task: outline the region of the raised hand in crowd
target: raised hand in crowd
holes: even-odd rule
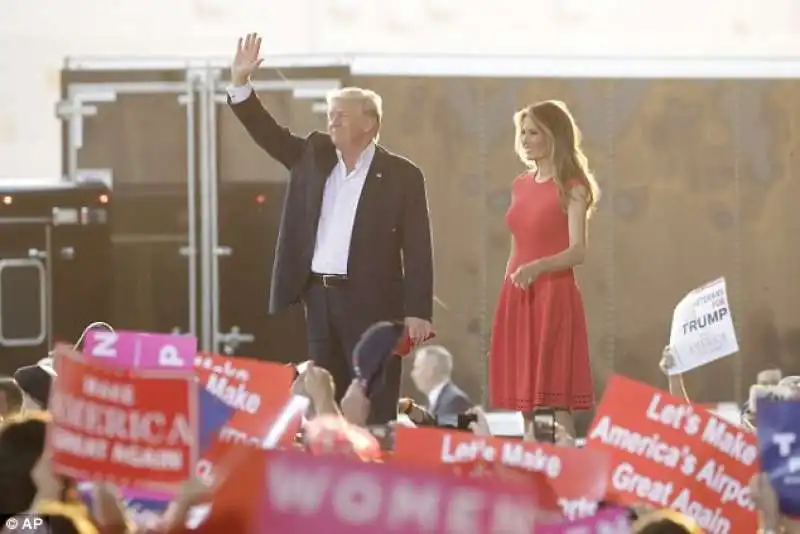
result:
[[[299,386],[311,401],[314,413],[318,415],[330,414],[337,415],[341,413],[335,401],[335,387],[333,378],[329,371],[321,367],[316,366],[313,362],[309,362],[305,370],[297,380],[302,382],[302,386]]]
[[[42,447],[42,452],[30,472],[30,477],[35,485],[37,490],[34,502],[40,502],[48,500],[61,500],[65,488],[63,480],[55,475],[52,469],[52,464],[51,459],[52,455],[51,451],[44,446],[44,439],[41,444],[36,444],[37,448]],[[37,421],[39,418],[30,413],[30,420]],[[28,417],[22,417],[19,421],[25,421]],[[22,425],[27,424],[23,422],[18,424]],[[30,422],[29,426],[36,423]]]
[[[179,526],[186,524],[188,518],[193,507],[204,503],[210,500],[213,487],[197,476],[193,476],[182,484],[179,489],[176,497],[168,507],[164,514],[163,519],[164,526],[162,530],[167,531]],[[216,480],[218,484],[221,477],[217,476]]]
[[[668,345],[663,348],[662,357],[659,363],[659,367],[664,374],[669,375],[669,371],[673,368],[675,364],[673,355],[672,354],[671,349]]]
[[[235,56],[231,68],[231,79],[234,85],[241,86],[247,84],[251,76],[259,67],[264,59],[259,58],[262,39],[255,33],[251,33],[239,39]]]
[[[100,482],[92,485],[91,495],[92,509],[92,516],[97,523],[104,526],[104,532],[125,532],[129,530],[128,520],[123,503],[121,493],[117,487],[107,483]]]
[[[291,384],[290,393],[294,396],[302,396],[306,397],[310,399],[310,395],[308,393],[305,388],[305,378],[301,372]]]
[[[360,426],[364,426],[368,419],[370,408],[370,402],[363,387],[358,380],[353,380],[344,395],[340,403],[343,416],[349,423]]]
[[[793,381],[799,377],[791,376],[782,379],[775,385],[763,385],[759,383],[754,384],[750,387],[748,399],[742,408],[740,416],[742,425],[749,430],[754,431],[756,427],[756,415],[759,402],[765,400],[780,401],[784,401],[796,398],[800,395],[800,390]],[[764,378],[761,372],[758,377]]]
[[[688,395],[683,379],[682,374],[669,374],[670,370],[675,366],[675,361],[670,346],[668,345],[664,347],[659,365],[660,369],[668,377],[669,390],[670,394],[684,398],[687,402],[691,402]]]

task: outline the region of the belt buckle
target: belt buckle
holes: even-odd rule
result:
[[[323,274],[322,277],[322,284],[325,289],[330,288],[331,286],[328,281],[332,278],[331,275],[327,275]]]

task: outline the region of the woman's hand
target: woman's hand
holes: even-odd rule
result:
[[[513,284],[519,289],[526,290],[542,273],[540,266],[537,262],[532,262],[520,266],[510,277]]]

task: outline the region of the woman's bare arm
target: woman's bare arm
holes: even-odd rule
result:
[[[683,380],[682,374],[669,374],[669,370],[674,366],[674,360],[669,346],[666,346],[663,351],[661,360],[659,366],[664,374],[668,376],[668,383],[669,393],[675,396],[681,397],[688,402],[692,402],[688,395],[688,393]]]
[[[588,190],[583,186],[575,186],[570,189],[567,210],[569,245],[566,249],[553,255],[536,260],[538,274],[557,272],[572,268],[583,263],[585,259],[586,249],[587,219]]]
[[[515,253],[515,240],[512,234],[510,241],[510,247],[509,254],[506,267],[506,273],[509,273],[509,271],[512,259],[514,257]]]

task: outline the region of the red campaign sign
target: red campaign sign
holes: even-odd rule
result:
[[[615,467],[610,476],[610,497],[624,504],[646,503],[657,508],[671,508],[693,517],[708,534],[735,532],[753,532],[757,530],[757,518],[748,485],[758,466],[758,450],[755,437],[705,410],[652,387],[615,374],[609,382],[587,437],[587,449],[605,451],[613,457]]]
[[[202,522],[191,530],[179,527],[171,533],[214,534],[223,530],[234,532],[278,532],[284,534],[316,532],[352,534],[382,532],[427,533],[469,532],[479,534],[498,532],[524,534],[533,533],[535,522],[549,522],[551,515],[536,508],[537,494],[535,488],[488,479],[473,479],[454,475],[444,470],[389,463],[356,461],[341,455],[314,456],[303,452],[270,450],[232,446],[221,470],[226,475],[221,477],[204,511]]]
[[[201,475],[210,473],[214,463],[224,454],[228,444],[239,444],[260,446],[270,426],[291,396],[291,384],[294,377],[294,370],[290,366],[238,357],[230,357],[213,354],[202,354],[195,358],[195,370],[201,386],[233,408],[235,412],[227,424],[220,431],[218,445],[203,453],[204,458],[198,465],[198,471]],[[284,443],[294,438],[294,433],[290,432],[285,437]]]
[[[299,452],[270,452],[266,465],[266,478],[261,506],[261,517],[270,530],[284,534],[318,532],[329,534],[372,534],[376,532],[401,532],[405,534],[463,532],[477,533],[506,532],[525,534],[534,532],[536,520],[541,520],[539,511],[532,505],[535,495],[525,486],[502,484],[495,481],[468,479],[437,470],[413,469],[393,463],[389,464],[353,461],[340,456],[309,456]]]
[[[394,461],[429,467],[451,465],[457,468],[465,464],[473,465],[476,461],[543,475],[555,494],[566,517],[574,518],[592,515],[596,509],[596,503],[605,495],[609,476],[612,466],[609,456],[602,452],[513,439],[477,436],[471,433],[431,428],[417,428],[397,427],[395,435],[395,448]],[[507,471],[502,478],[509,479]]]
[[[221,531],[242,532],[279,532],[283,534],[318,532],[353,534],[383,532],[400,532],[404,534],[466,532],[481,534],[496,532],[527,534],[536,532],[534,524],[547,520],[535,505],[536,495],[532,488],[483,479],[479,480],[460,477],[439,469],[416,468],[395,463],[361,462],[338,455],[315,456],[302,452],[235,447],[231,451],[225,473],[214,491],[202,522],[191,530],[180,528],[171,533],[213,534]]]
[[[111,367],[90,360],[80,353],[65,346],[57,346],[55,352],[58,378],[54,383],[49,408],[52,415],[52,424],[48,431],[48,446],[53,455],[54,470],[62,475],[80,479],[111,481],[121,486],[162,491],[172,490],[190,476],[196,461],[197,390],[194,379],[183,371],[140,371]]]

